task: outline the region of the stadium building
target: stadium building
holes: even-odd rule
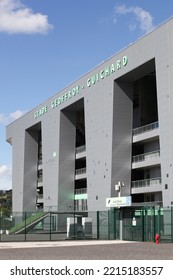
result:
[[[68,210],[91,211],[105,210],[117,203],[121,206],[146,205],[159,205],[167,208],[173,205],[173,50],[173,18],[153,31],[121,51],[55,95],[6,127],[6,139],[12,146],[13,173],[12,177],[13,199],[13,212],[34,211],[39,208],[48,211],[64,211]]]

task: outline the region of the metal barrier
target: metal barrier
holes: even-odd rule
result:
[[[161,184],[161,178],[159,177],[157,178],[146,179],[144,180],[132,181],[132,188],[148,187],[152,186],[157,185],[157,186]]]
[[[139,127],[138,127],[134,129],[133,130],[133,135],[135,135],[151,131],[158,128],[159,127],[159,123],[158,121],[153,123],[152,123]]]
[[[107,239],[112,240],[121,238],[120,230],[122,230],[122,240],[143,241],[148,241],[155,242],[155,235],[159,234],[161,242],[173,242],[173,207],[167,208],[162,208],[158,206],[151,206],[149,207],[135,207],[113,208],[107,211],[87,212],[58,212],[54,211],[50,212],[43,212],[39,211],[34,213],[29,212],[19,213],[1,213],[0,218],[0,242],[18,241],[50,241],[76,239]]]
[[[144,161],[153,159],[161,157],[160,156],[160,151],[158,150],[159,151],[155,151],[151,152],[138,155],[132,157],[132,163],[136,163]]]
[[[76,154],[81,153],[86,151],[86,146],[84,145],[82,146],[80,146],[76,148]]]
[[[86,168],[82,168],[80,169],[76,169],[75,171],[75,175],[87,174],[86,173]]]

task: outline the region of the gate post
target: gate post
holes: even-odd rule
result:
[[[144,211],[146,210],[142,209],[141,208],[142,220],[142,241],[144,242],[145,241],[144,232],[145,225],[144,224]]]
[[[49,221],[50,225],[49,223],[49,241],[51,241],[51,213],[50,211]]]
[[[173,207],[171,207],[171,242],[173,242]]]
[[[117,217],[116,214],[117,212],[115,207],[113,210],[114,215],[113,216],[113,221],[114,225],[113,223],[114,237],[115,241],[117,239],[116,228],[116,224],[117,220],[116,222]]]
[[[24,216],[25,230],[24,235],[25,241],[26,243],[27,238],[26,237],[27,231],[26,226],[27,228],[27,221],[26,223],[27,215],[26,211],[24,212]]]
[[[156,228],[155,214],[155,206],[153,206],[153,241],[155,242]]]
[[[160,207],[159,205],[158,212],[158,227],[157,231],[160,237],[161,233],[161,219],[160,221],[161,217],[160,213],[161,211]]]
[[[108,240],[110,240],[110,210],[108,210]]]
[[[120,209],[120,240],[123,240],[123,208],[122,207],[118,208]]]
[[[97,239],[101,238],[100,237],[99,228],[99,211],[97,211]]]

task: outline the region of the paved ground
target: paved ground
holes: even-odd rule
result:
[[[154,243],[144,242],[138,243],[138,242],[112,241],[59,241],[55,242],[32,242],[4,243],[0,243],[0,260],[5,260],[59,260],[116,260],[173,260],[173,243],[166,244],[162,243],[158,245]]]

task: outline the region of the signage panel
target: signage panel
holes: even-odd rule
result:
[[[123,197],[117,197],[107,198],[106,201],[106,207],[126,207],[131,206],[131,196],[127,196]]]

